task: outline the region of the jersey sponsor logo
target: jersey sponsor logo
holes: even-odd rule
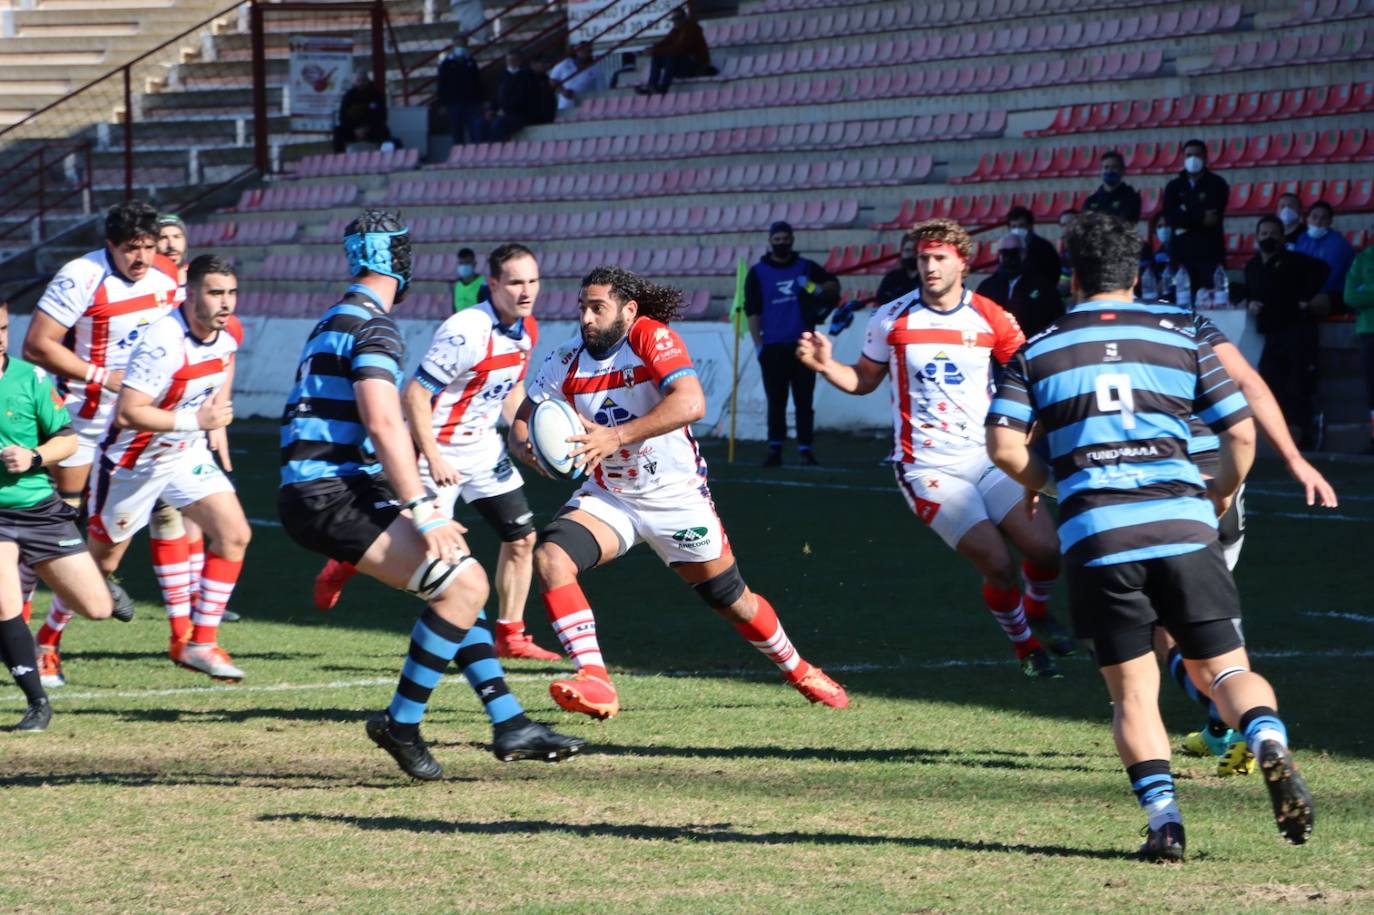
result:
[[[1091,461],[1113,461],[1124,458],[1157,456],[1161,453],[1155,445],[1145,445],[1143,446],[1132,446],[1088,452],[1086,456]]]
[[[795,279],[785,279],[776,281],[775,286],[777,292],[780,297],[790,297],[795,295]]]
[[[1118,344],[1115,342],[1107,342],[1105,345],[1105,351],[1103,357],[1103,362],[1120,362],[1121,358],[1118,351]]]
[[[671,538],[685,549],[693,550],[704,549],[711,544],[708,528],[704,527],[693,527],[676,531]]]
[[[966,380],[959,365],[952,361],[944,351],[940,351],[935,355],[934,360],[923,366],[918,377],[924,380],[939,384],[960,385]]]
[[[221,472],[217,465],[206,463],[202,463],[195,465],[192,469],[192,474],[199,477],[204,476],[211,476],[220,474]]]
[[[622,425],[635,418],[630,412],[616,403],[608,395],[592,418],[596,424],[604,426],[613,426]]]
[[[57,541],[60,547],[69,547],[81,545],[83,542],[79,537],[74,539],[66,539]]]
[[[514,468],[508,455],[502,457],[492,469],[493,475],[498,482],[503,482],[511,477]]]
[[[938,503],[915,496],[915,512],[920,520],[928,525],[932,523],[940,508]]]

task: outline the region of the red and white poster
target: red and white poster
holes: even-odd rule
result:
[[[353,39],[328,36],[292,36],[289,41],[289,100],[292,131],[327,132],[333,128],[342,97],[352,83]]]

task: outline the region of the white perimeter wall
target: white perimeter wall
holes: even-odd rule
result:
[[[243,318],[247,342],[239,357],[234,396],[236,414],[240,417],[278,418],[294,378],[300,351],[315,322],[309,320],[252,316]],[[697,429],[700,434],[727,436],[730,428],[730,396],[735,337],[731,325],[723,322],[686,322],[676,327],[690,351],[708,400],[707,416]],[[888,385],[860,398],[842,394],[823,381],[818,381],[816,399],[817,427],[844,430],[883,430],[891,427]],[[747,334],[740,342],[740,379],[737,409],[737,436],[747,440],[760,440],[766,437],[765,402],[753,349]],[[1262,343],[1243,311],[1219,311],[1208,313],[1255,365]],[[412,371],[425,351],[437,325],[431,322],[399,319],[407,344],[408,369]],[[540,340],[531,363],[537,369],[550,349],[579,332],[572,321],[541,322]],[[835,340],[836,357],[845,362],[857,362],[863,339],[862,315]],[[10,347],[18,355],[27,329],[28,316],[15,316],[10,327]]]

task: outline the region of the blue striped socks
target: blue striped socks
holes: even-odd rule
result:
[[[472,627],[460,645],[454,660],[483,704],[492,725],[496,728],[524,726],[528,721],[519,702],[511,693],[504,679],[504,670],[495,655],[492,635],[486,627],[479,624]],[[483,612],[478,619],[486,619]]]
[[[1275,740],[1286,747],[1289,743],[1286,727],[1273,708],[1257,706],[1244,713],[1240,718],[1239,725],[1251,753],[1258,757],[1260,743],[1265,740]]]
[[[431,694],[442,678],[445,671],[470,631],[446,622],[431,608],[427,607],[413,628],[408,656],[403,667],[398,685],[388,710],[391,721],[390,730],[397,739],[409,743],[415,739]]]
[[[1150,829],[1157,829],[1170,822],[1182,824],[1181,812],[1176,803],[1174,782],[1167,759],[1153,759],[1135,763],[1127,767],[1127,774],[1131,781],[1132,788],[1140,805],[1148,813]]]

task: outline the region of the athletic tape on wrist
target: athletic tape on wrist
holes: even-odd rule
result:
[[[173,431],[180,432],[193,432],[200,431],[201,427],[197,417],[193,411],[186,410],[174,412],[174,422]]]

